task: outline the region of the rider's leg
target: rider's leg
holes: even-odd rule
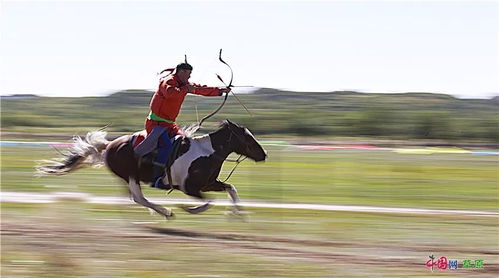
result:
[[[138,146],[134,148],[134,152],[137,156],[141,157],[153,151],[156,147],[158,143],[158,140],[162,134],[165,134],[166,128],[161,126],[157,126],[152,129],[152,130],[148,135]]]
[[[161,167],[155,166],[153,168],[153,187],[164,189],[169,187],[162,182],[163,178],[164,172],[168,158],[171,152],[173,147],[167,132],[165,132],[160,135],[158,143],[158,152],[157,157],[155,163],[165,166]]]
[[[156,162],[162,164],[166,164],[168,157],[170,154],[172,150],[172,144],[170,138],[167,133],[168,132],[165,132],[160,135],[158,142],[158,154]]]

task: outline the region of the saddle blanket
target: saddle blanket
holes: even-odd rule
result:
[[[133,135],[132,140],[132,144],[134,148],[138,146],[147,136],[147,131],[145,130],[140,130],[142,131],[135,132]],[[178,135],[173,138],[169,138],[172,143],[173,146],[173,144],[178,138],[183,137],[180,135]]]

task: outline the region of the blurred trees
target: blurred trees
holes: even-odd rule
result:
[[[292,92],[269,89],[261,89],[251,94],[239,94],[240,98],[253,113],[251,118],[236,101],[230,97],[223,109],[211,119],[204,128],[204,132],[216,128],[212,123],[228,118],[250,128],[254,133],[281,136],[369,137],[399,139],[426,139],[465,140],[499,142],[499,129],[498,98],[490,99],[457,99],[449,95],[421,93],[391,94],[377,94],[350,92],[317,93],[313,92]],[[110,131],[127,133],[142,129],[148,110],[148,105],[153,92],[137,90],[128,90],[105,97],[62,98],[38,97],[29,97],[17,98],[1,97],[1,117],[2,131],[29,131],[33,128],[70,130],[95,129],[111,123]],[[220,105],[221,98],[210,98],[188,95],[178,119],[179,124],[186,125],[196,121]]]

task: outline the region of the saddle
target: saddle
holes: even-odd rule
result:
[[[142,163],[152,164],[154,168],[155,167],[160,167],[161,170],[166,169],[166,173],[168,178],[168,181],[170,188],[167,189],[173,189],[172,179],[171,174],[171,167],[173,163],[179,156],[179,151],[181,143],[185,136],[178,135],[171,139],[172,145],[172,150],[169,155],[166,164],[161,164],[156,162],[156,158],[158,154],[157,148],[148,154],[144,156],[139,158],[138,165],[139,169]],[[134,148],[142,142],[146,138],[147,134],[146,130],[142,130],[133,134],[130,142],[133,147]]]

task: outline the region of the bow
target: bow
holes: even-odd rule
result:
[[[201,127],[202,123],[217,113],[224,105],[228,97],[229,92],[228,91],[225,95],[223,100],[219,107],[209,114],[202,118],[200,122],[198,124],[198,128]],[[222,49],[220,49],[219,56],[219,60],[224,64],[228,66],[231,72],[231,78],[229,84],[230,85],[226,85],[227,88],[231,88],[232,87],[233,75],[233,71],[229,64],[225,62],[222,58]],[[225,83],[221,77],[217,74],[218,79],[222,81],[225,85]]]
[[[219,58],[219,60],[223,63],[228,66],[231,71],[231,79],[228,86],[226,84],[221,77],[217,74],[217,78],[228,88],[237,87],[253,87],[251,86],[234,86],[232,85],[233,77],[233,73],[232,69],[221,57],[222,49],[220,49]],[[226,98],[229,92],[233,93],[232,94],[240,104],[250,115],[251,116],[253,116],[249,110],[248,109],[236,95],[231,89],[230,91],[226,93]]]
[[[248,109],[235,94],[232,90],[229,90],[225,95],[223,100],[219,107],[209,114],[202,118],[200,122],[198,124],[198,128],[200,128],[203,122],[217,113],[224,105],[227,99],[230,92],[232,93],[232,94],[247,112],[252,116],[251,112]],[[231,76],[228,86],[224,81],[220,76],[220,75],[216,74],[217,78],[229,89],[235,86],[232,85],[233,79],[233,71],[230,65],[222,59],[222,49],[220,49],[219,56],[219,61],[226,65],[230,70],[231,74]]]

